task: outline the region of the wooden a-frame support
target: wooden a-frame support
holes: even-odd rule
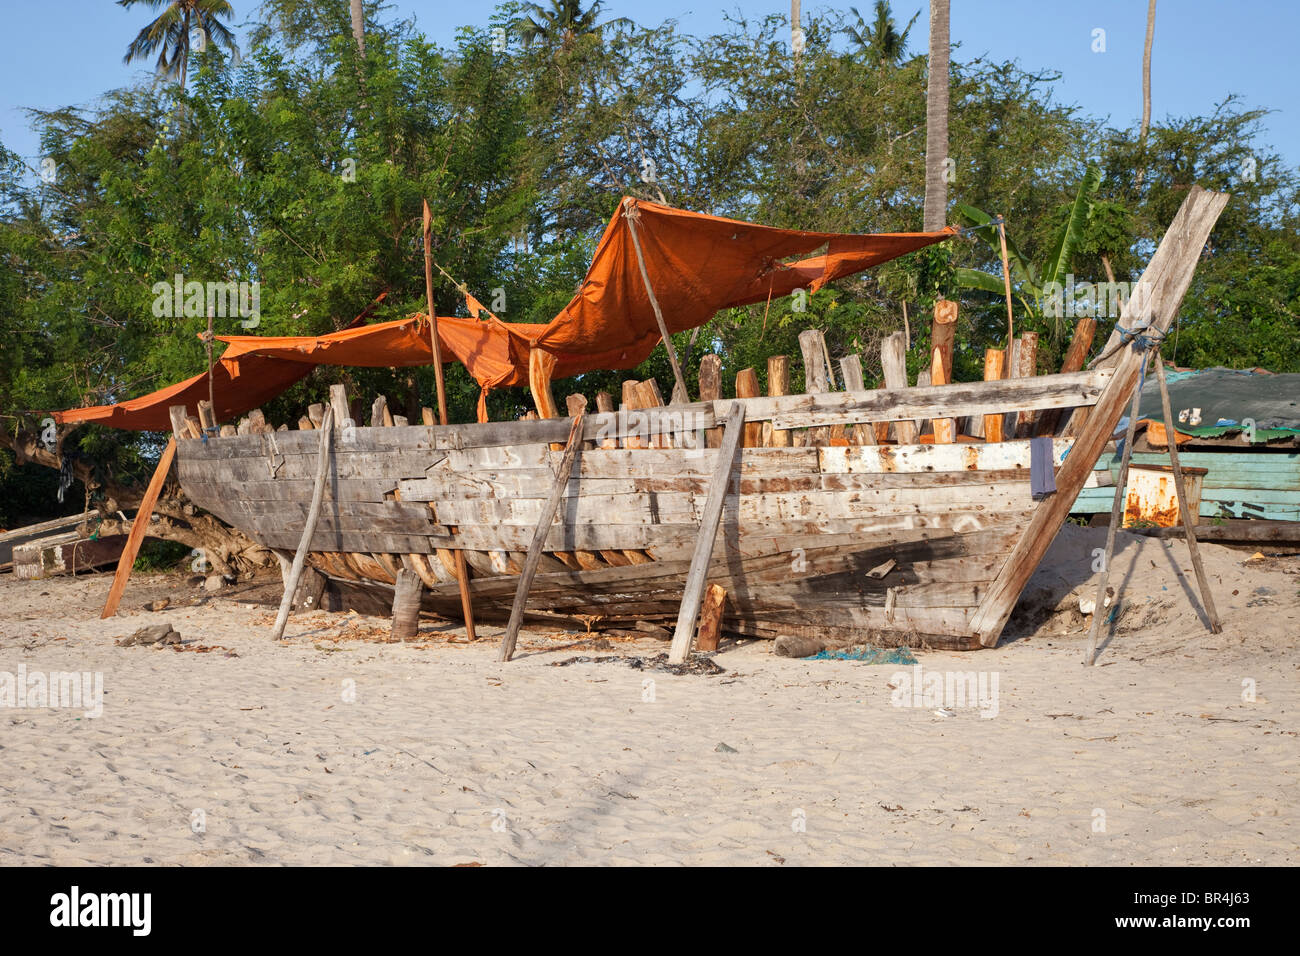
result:
[[[744,427],[745,411],[743,402],[737,401],[732,404],[730,413],[727,419],[714,473],[711,479],[707,498],[687,578],[669,654],[669,663],[682,664],[689,655],[707,581],[707,574],[735,459]]]

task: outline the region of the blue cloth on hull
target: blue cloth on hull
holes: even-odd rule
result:
[[[1049,436],[1032,438],[1030,442],[1031,462],[1031,493],[1034,500],[1039,500],[1056,492],[1053,463],[1053,439]]]

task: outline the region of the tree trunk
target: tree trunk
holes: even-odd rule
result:
[[[1154,32],[1154,24],[1156,8],[1156,0],[1149,0],[1143,58],[1142,79],[1143,112],[1139,133],[1139,165],[1135,178],[1135,185],[1141,187],[1145,174],[1145,153],[1150,124],[1151,104],[1150,66]]]
[[[1149,130],[1151,113],[1151,95],[1150,70],[1156,8],[1156,0],[1149,0],[1148,7],[1142,71],[1142,83],[1143,111],[1139,134],[1139,146],[1144,151]]]
[[[948,120],[950,44],[949,39],[949,0],[931,0],[930,39],[928,69],[925,167],[926,171],[923,228],[927,231],[938,231],[946,225],[947,182],[945,177],[948,155]]]
[[[360,56],[365,57],[364,23],[363,6],[362,0],[350,0],[350,7],[352,32],[357,44]]]

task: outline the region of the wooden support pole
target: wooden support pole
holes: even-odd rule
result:
[[[935,303],[932,327],[931,346],[933,362],[932,373],[932,384],[952,383],[953,352],[956,326],[958,316],[958,302],[941,299]],[[942,379],[937,370],[941,366]]]
[[[217,423],[214,412],[212,402],[208,400],[200,400],[198,403],[198,410],[200,422],[200,426],[203,431],[210,434],[215,434],[217,427]]]
[[[1163,415],[1166,429],[1169,438],[1168,445],[1179,508],[1191,560],[1205,608],[1211,632],[1217,634],[1222,630],[1208,580],[1199,552],[1199,547],[1194,528],[1195,516],[1191,514],[1174,430],[1175,426],[1162,358],[1157,347],[1155,357],[1155,367],[1161,394]]]
[[[568,417],[574,417],[585,412],[588,403],[586,397],[580,393],[574,393],[566,396],[566,410]]]
[[[418,636],[421,595],[424,589],[423,581],[415,571],[403,568],[397,572],[394,594],[390,635],[390,641],[408,641]]]
[[[829,375],[830,371],[826,358],[827,352],[823,334],[819,330],[809,329],[800,333],[799,342],[805,371],[805,394],[822,394],[831,390]],[[817,427],[808,429],[805,438],[804,445],[810,447],[824,447],[830,444],[829,434],[831,429],[824,427]]]
[[[295,554],[273,630],[273,640],[279,640],[283,635],[307,557],[311,549],[311,542],[320,516],[327,477],[329,473],[334,430],[332,420],[335,410],[332,404],[326,411],[319,438],[318,463],[311,504],[297,550]],[[331,397],[334,398],[336,388],[343,392],[343,386],[331,386]]]
[[[596,402],[597,412],[601,414],[611,413],[616,411],[613,398],[608,391],[597,391],[596,398]],[[619,440],[615,437],[601,439],[600,447],[606,449],[619,447]]]
[[[439,332],[433,297],[431,235],[431,212],[426,198],[423,202],[422,215],[422,227],[426,288],[426,307],[430,326],[429,330],[432,360],[434,368],[437,400],[440,426],[448,424]]]
[[[759,387],[755,371],[752,367],[741,370],[738,374],[736,381],[736,395],[737,399],[759,397]],[[759,420],[743,426],[743,447],[760,447],[762,442],[762,424]]]
[[[1116,534],[1122,521],[1125,501],[1127,480],[1140,402],[1140,389],[1135,387],[1132,402],[1108,531],[1102,566],[1098,579],[1098,585],[1094,610],[1089,632],[1089,644],[1084,663],[1091,667],[1095,662],[1096,647],[1101,622],[1106,616],[1105,603]]]
[[[866,390],[861,358],[856,352],[840,358],[841,372],[846,392],[856,392]],[[850,434],[850,444],[859,446],[876,444],[876,438],[873,426],[869,423],[858,423],[853,425]]]
[[[773,355],[768,358],[767,366],[769,398],[789,394],[789,372],[790,366],[789,355]],[[763,444],[773,447],[790,447],[791,439],[789,430],[769,428],[770,434]]]
[[[1005,227],[1005,221],[1000,218],[998,224],[1002,267],[1004,278],[1004,284],[1008,324],[1007,329],[1007,347],[1009,348],[1014,336],[1014,330],[1011,283],[1009,269]]]
[[[372,405],[370,423],[371,428],[382,427],[389,422],[386,421],[388,410],[386,396],[381,394],[377,396]]]
[[[510,616],[498,656],[500,661],[510,661],[513,655],[526,606],[529,590],[542,556],[545,541],[569,482],[574,463],[582,444],[582,425],[586,413],[580,413],[574,418],[550,495],[543,508],[520,575]]]
[[[901,390],[909,387],[906,366],[906,351],[904,334],[899,331],[886,337],[882,343],[882,364],[886,388],[890,390]],[[894,432],[899,444],[912,444],[916,442],[917,432],[917,425],[911,418],[894,422]]]
[[[174,405],[169,407],[169,415],[172,426],[174,439],[178,441],[188,439],[186,420],[186,406],[182,405]]]
[[[934,444],[952,444],[955,440],[955,423],[953,418],[935,418],[933,424]],[[946,371],[941,348],[937,346],[933,349],[931,376],[931,385],[944,385],[949,383],[946,377]],[[948,364],[950,369],[950,358]]]
[[[345,428],[348,421],[352,421],[347,394],[346,386],[342,384],[333,384],[329,387],[330,399],[327,420],[332,416],[332,428],[337,431],[341,431]],[[329,427],[323,423],[322,428]]]
[[[134,562],[146,533],[149,521],[173,460],[177,445],[176,436],[172,436],[165,447],[150,482],[140,503],[125,545],[118,563],[116,571],[101,617],[106,619],[115,615],[132,570]],[[173,410],[178,407],[184,412],[184,406],[173,406]]]
[[[427,314],[430,324],[430,341],[435,377],[439,424],[444,426],[448,424],[446,398],[437,321],[434,305],[432,278],[431,215],[428,203],[424,199],[422,211],[423,242],[425,269]],[[469,584],[469,574],[466,560],[462,549],[453,549],[455,569],[468,642],[473,642],[475,638],[474,616]]]
[[[721,400],[721,358],[715,354],[707,354],[701,357],[699,369],[699,394],[701,403]],[[721,442],[722,428],[713,427],[706,430],[706,448],[718,448]]]
[[[999,349],[986,349],[984,363],[984,381],[997,381],[1003,378],[1006,356],[1006,351]],[[986,442],[1001,442],[1003,438],[1004,415],[1000,413],[987,413],[983,415],[984,435]]]
[[[673,343],[646,268],[643,250],[638,231],[639,215],[634,200],[630,198],[624,200],[623,209],[636,256],[640,273],[668,355],[675,380],[671,404],[689,404],[689,396]]]
[[[685,584],[684,593],[669,654],[670,663],[679,664],[684,662],[689,655],[707,579],[707,574],[720,521],[730,482],[731,473],[740,445],[745,415],[744,402],[733,402],[725,427],[722,446],[718,451],[717,465],[712,476],[694,551]]]

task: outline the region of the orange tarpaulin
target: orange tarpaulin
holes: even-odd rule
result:
[[[952,226],[941,232],[855,235],[779,229],[685,211],[625,198],[602,236],[583,284],[562,311],[547,324],[505,323],[488,313],[487,320],[439,316],[438,325],[444,360],[459,359],[484,390],[527,384],[529,350],[538,347],[554,357],[553,379],[595,370],[632,368],[647,358],[662,337],[642,278],[631,231],[635,227],[643,251],[646,271],[670,333],[701,326],[719,310],[784,296],[802,287],[814,292],[826,284],[945,239],[956,231]],[[397,367],[426,365],[432,363],[427,317],[420,314],[404,320],[353,327],[323,336],[278,337],[244,336],[219,337],[228,347],[214,367],[213,386],[217,420],[229,420],[263,404],[308,374],[314,365]],[[208,393],[207,374],[200,375],[141,398],[110,405],[54,413],[59,423],[93,422],[135,430],[170,430],[169,405],[185,404],[192,415]],[[823,249],[822,256],[787,261]]]

